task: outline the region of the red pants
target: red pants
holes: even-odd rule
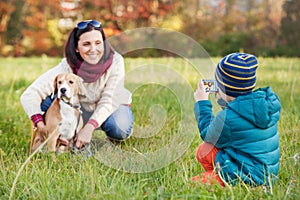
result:
[[[211,183],[215,182],[216,179],[220,185],[224,186],[224,184],[218,175],[218,174],[215,173],[214,168],[214,162],[217,154],[219,150],[213,145],[209,143],[203,142],[198,148],[196,153],[196,157],[197,159],[204,168],[206,172],[201,175],[201,176],[194,177],[191,179],[198,179],[202,182],[207,183],[207,182]]]

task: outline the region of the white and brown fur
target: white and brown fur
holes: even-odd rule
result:
[[[57,98],[53,101],[51,105],[47,111],[45,117],[45,123],[47,131],[47,137],[51,137],[48,141],[48,152],[64,152],[70,149],[73,145],[75,134],[79,132],[83,125],[83,120],[82,120],[78,95],[80,90],[80,86],[82,79],[74,74],[68,73],[64,73],[56,76],[54,83],[54,93],[52,94],[57,94]],[[66,141],[70,144],[67,146],[61,145],[59,141]]]

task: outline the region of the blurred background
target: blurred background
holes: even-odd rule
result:
[[[78,21],[89,19],[96,19],[102,23],[108,38],[127,30],[142,27],[154,27],[171,29],[185,34],[201,44],[211,56],[223,56],[228,53],[236,51],[243,51],[262,56],[273,56],[300,57],[300,0],[183,0],[80,0],[55,0],[49,1],[27,0],[0,0],[0,53],[2,57],[11,56],[37,56],[41,55],[56,56],[63,56],[63,47],[68,34]],[[168,52],[158,52],[153,51],[141,56],[166,56]]]

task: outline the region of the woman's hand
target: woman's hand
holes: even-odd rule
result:
[[[195,92],[194,93],[194,98],[196,102],[202,100],[208,100],[209,92],[206,92],[205,89],[204,85],[201,79],[200,82],[199,81],[198,86]]]
[[[81,148],[86,144],[89,144],[92,138],[92,134],[94,130],[94,126],[88,123],[79,131],[79,132],[76,138],[76,148],[80,149]]]
[[[40,138],[43,142],[46,137],[47,135],[47,130],[44,122],[42,121],[41,121],[36,124],[37,132],[37,136],[35,137],[40,137]]]
[[[31,152],[34,152],[44,141],[46,139],[47,133],[46,127],[44,122],[42,121],[41,121],[36,124],[36,128],[35,137],[33,139],[31,148]]]

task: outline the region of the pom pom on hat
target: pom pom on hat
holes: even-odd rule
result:
[[[215,78],[217,82],[219,89],[227,95],[234,97],[251,93],[256,84],[256,71],[258,64],[257,58],[253,55],[244,53],[233,53],[226,56],[218,63],[215,74]]]

